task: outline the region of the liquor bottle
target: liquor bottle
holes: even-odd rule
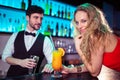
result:
[[[52,8],[52,16],[57,17],[58,15],[58,5],[56,3],[52,3],[53,6],[56,6]]]
[[[50,16],[52,16],[52,2],[50,2]]]
[[[65,13],[65,17],[67,20],[67,14],[68,16],[67,11],[67,7],[66,5],[65,11],[64,15]]]
[[[50,25],[51,25],[50,31],[52,36],[54,35],[54,30],[53,26],[54,22],[52,21]]]
[[[73,37],[71,36],[73,35],[72,28],[69,28],[69,37]]]
[[[64,8],[62,8],[61,15],[62,18],[65,18],[64,12]]]
[[[47,27],[47,31],[50,32],[51,32],[51,27],[49,22],[48,21]]]
[[[60,36],[64,36],[64,30],[63,32],[64,28],[63,24],[61,24],[60,35]]]
[[[58,11],[57,12],[59,18],[60,16],[60,6],[58,6]]]
[[[7,24],[8,28],[8,32],[14,32],[14,28],[13,30],[14,26],[12,24],[12,20],[13,19],[9,18],[8,18],[7,22],[8,20]]]
[[[48,0],[46,0],[45,9],[45,14],[48,15],[49,15],[49,7]]]
[[[22,0],[21,5],[21,9],[25,10],[25,5],[26,7],[24,0]]]
[[[67,18],[70,19],[70,6],[68,9]]]
[[[28,7],[31,6],[32,1],[30,0],[28,0]]]
[[[56,26],[56,36],[58,36],[59,30],[58,29],[59,25],[57,21]]]
[[[64,30],[64,36],[67,37],[67,27],[65,25]]]
[[[2,30],[4,31],[8,31],[6,25],[7,27],[7,18],[5,13],[3,13],[2,22],[3,22],[2,25],[3,23],[2,27],[3,25]]]

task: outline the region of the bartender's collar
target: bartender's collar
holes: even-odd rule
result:
[[[34,34],[38,35],[38,31],[37,30],[31,31],[30,31],[27,27],[25,31],[32,33],[36,33]]]

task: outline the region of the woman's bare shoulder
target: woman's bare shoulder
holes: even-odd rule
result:
[[[107,40],[105,42],[105,52],[112,52],[115,48],[117,44],[117,37],[113,34],[111,35],[108,37],[107,36]]]

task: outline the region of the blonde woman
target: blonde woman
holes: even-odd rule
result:
[[[89,3],[84,3],[77,7],[76,12],[75,10],[73,22],[75,30],[74,33],[74,39],[76,50],[78,53],[83,62],[84,65],[76,67],[71,68],[63,67],[62,73],[77,73],[86,72],[86,71],[90,72],[92,76],[98,76],[101,70],[102,66],[103,65],[116,71],[120,72],[120,38],[114,35],[112,30],[110,28],[105,18],[103,13],[100,9]]]

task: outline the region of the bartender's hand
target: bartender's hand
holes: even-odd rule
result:
[[[52,64],[46,64],[43,69],[42,72],[52,73],[53,71]]]
[[[25,68],[32,68],[36,66],[35,60],[33,59],[25,58],[27,59],[20,59],[12,57],[7,57],[6,60],[7,63],[11,65],[18,65]]]
[[[32,68],[36,66],[35,60],[31,59],[24,59],[22,60],[21,60],[19,65],[22,67],[28,68]]]

